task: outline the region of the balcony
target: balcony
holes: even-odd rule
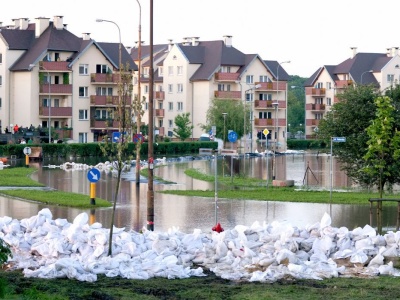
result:
[[[320,122],[320,120],[318,119],[307,119],[306,122],[306,126],[318,126]]]
[[[339,80],[335,81],[336,88],[345,88],[352,85],[353,83],[353,81],[351,80]]]
[[[312,104],[308,103],[310,104],[306,104],[306,110],[313,111],[325,111],[326,107],[326,105],[324,104]]]
[[[93,106],[114,106],[118,105],[119,100],[119,96],[107,96],[103,95],[99,96],[95,95],[91,95],[90,98],[90,105]]]
[[[118,121],[110,120],[96,119],[92,118],[90,121],[90,128],[93,129],[118,129],[119,127],[119,123]]]
[[[215,73],[215,80],[217,81],[221,81],[232,82],[239,81],[239,78],[240,74],[238,73],[227,73],[221,72],[223,73]]]
[[[58,129],[54,129],[54,131],[57,135],[58,133],[58,139],[72,138],[73,136],[73,130],[69,128],[68,129],[60,128]]]
[[[241,99],[241,92],[239,91],[215,91],[214,93],[214,97],[216,98],[223,99]]]
[[[326,92],[326,89],[324,88],[316,88],[306,87],[306,95],[316,96],[318,97],[325,96]]]
[[[156,109],[155,112],[155,116],[161,118],[163,118],[165,115],[165,110],[163,109]]]
[[[66,95],[71,94],[72,96],[72,85],[70,84],[50,84],[50,87],[48,83],[43,83],[45,84],[40,84],[40,94],[49,94],[53,95],[55,94],[62,95]]]
[[[279,109],[284,108],[286,108],[286,101],[281,101],[263,100],[256,100],[255,99],[254,104],[255,109],[274,109],[273,103],[279,102],[278,103],[278,107]]]
[[[91,76],[91,83],[94,84],[116,84],[119,82],[119,78],[120,78],[119,74],[115,74],[97,73],[92,73]]]
[[[165,128],[163,127],[159,127],[155,130],[158,130],[158,135],[161,136],[165,136]]]
[[[255,127],[264,127],[268,126],[271,127],[271,126],[275,127],[275,120],[274,118],[270,119],[264,119],[256,118],[255,117],[254,122]],[[282,118],[278,118],[277,121],[276,126],[279,127],[285,127],[286,125],[286,119]]]
[[[259,85],[261,86],[254,91],[286,91],[287,87],[287,82],[283,81],[280,81],[276,82],[257,82],[254,84]]]
[[[52,71],[67,72],[71,72],[70,68],[68,66],[70,62],[62,61],[40,61],[39,64],[40,71]]]
[[[163,91],[157,91],[159,92],[155,92],[154,95],[154,100],[165,100],[165,92]]]
[[[50,112],[50,117],[67,118],[71,118],[72,116],[72,107],[51,107],[51,110],[47,107],[40,106],[39,109],[39,117],[48,117],[49,115],[49,110]]]

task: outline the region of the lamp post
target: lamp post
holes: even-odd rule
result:
[[[138,38],[139,38],[138,45],[138,97],[137,102],[135,106],[136,108],[140,108],[141,104],[141,5],[139,1],[140,0],[136,0],[139,6],[139,17]],[[136,184],[139,185],[140,183],[140,145],[138,142],[137,146],[136,157]],[[137,109],[137,130],[136,134],[140,134],[141,117],[139,109]]]
[[[274,128],[275,134],[275,140],[274,149],[274,153],[273,160],[274,158],[273,169],[273,180],[275,180],[276,176],[276,154],[277,146],[278,134],[277,129],[278,131],[277,123],[278,119],[277,117],[278,107],[279,103],[277,102],[272,103],[272,104],[275,110],[275,120],[274,124],[275,130]]]
[[[119,65],[120,75],[121,73],[121,33],[120,28],[116,22],[110,20],[100,19],[96,19],[96,22],[106,22],[114,24],[118,29],[119,35]],[[120,79],[121,81],[121,78]]]
[[[367,73],[372,73],[373,71],[374,70],[369,70],[367,71],[366,71],[361,74],[360,83],[362,86],[363,82],[363,75]]]
[[[224,124],[223,139],[223,144],[225,150],[225,137],[226,129],[225,127],[226,123],[226,119],[227,113],[223,112],[225,113],[222,113],[224,120]]]

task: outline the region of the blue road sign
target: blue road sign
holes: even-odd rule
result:
[[[98,169],[94,168],[93,168],[88,171],[87,176],[88,180],[93,183],[97,182],[100,178],[100,171]]]
[[[346,142],[346,137],[332,137],[332,141],[335,142]]]
[[[113,132],[112,135],[112,142],[119,142],[119,141],[121,137],[121,133],[119,132]]]
[[[228,134],[228,138],[229,142],[232,142],[233,143],[237,141],[238,136],[236,132],[232,131],[231,130]]]

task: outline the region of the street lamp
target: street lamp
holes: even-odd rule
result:
[[[141,104],[141,5],[139,1],[140,0],[136,0],[139,6],[139,17],[138,38],[139,38],[138,45],[138,96],[137,103],[135,103],[135,107],[139,108]],[[137,146],[136,157],[136,173],[135,171],[136,179],[137,186],[140,182],[140,153],[139,149],[140,145],[138,142]],[[140,135],[141,115],[138,109],[137,114],[137,129],[136,133]]]
[[[226,117],[227,113],[223,112],[225,113],[222,113],[224,120],[224,124],[223,139],[223,144],[225,150],[225,136],[226,128],[225,130],[226,121]]]
[[[275,110],[275,120],[274,124],[275,130],[275,140],[274,149],[274,153],[273,160],[274,158],[273,169],[273,180],[275,180],[276,176],[276,159],[277,141],[278,140],[277,123],[278,119],[277,118],[278,107],[279,103],[277,102],[272,103],[272,104]]]
[[[370,70],[363,72],[361,75],[360,83],[362,86],[363,82],[363,75],[366,73],[372,73],[373,71],[374,70]]]
[[[110,20],[100,19],[96,19],[96,22],[106,22],[114,24],[118,29],[119,35],[119,68],[121,74],[121,33],[120,28],[116,22]]]
[[[42,65],[41,68],[47,72],[48,93],[48,108],[49,106],[48,115],[48,131],[49,145],[51,142],[51,78],[48,70]],[[35,68],[35,64],[30,64],[29,67],[31,70],[34,66]]]

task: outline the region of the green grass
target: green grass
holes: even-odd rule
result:
[[[34,172],[38,170],[34,168],[26,168],[20,167],[18,168],[6,168],[2,170],[0,170],[0,186],[26,187],[39,187],[44,186],[44,185],[31,179],[29,176]]]
[[[33,180],[29,176],[37,170],[34,168],[19,168],[11,168],[0,170],[0,186],[15,187],[22,188],[20,189],[0,190],[0,195],[9,196],[25,200],[35,201],[47,204],[81,208],[109,207],[113,205],[106,200],[100,198],[96,198],[95,205],[90,205],[90,197],[82,194],[65,192],[56,190],[41,190],[23,189],[23,187],[43,187],[44,185]]]
[[[52,299],[56,300],[69,299],[106,299],[110,300],[151,299],[193,299],[197,300],[208,299],[246,300],[269,299],[358,299],[366,300],[374,299],[398,299],[400,292],[399,278],[390,277],[377,277],[368,279],[354,278],[343,278],[327,279],[322,281],[312,280],[296,280],[289,278],[274,283],[244,282],[235,282],[222,279],[210,273],[207,277],[168,280],[163,278],[155,278],[147,280],[134,280],[119,278],[108,278],[104,276],[99,276],[98,281],[91,283],[67,279],[52,279],[26,278],[18,271],[7,272],[0,271],[0,283],[6,285],[4,299]]]

